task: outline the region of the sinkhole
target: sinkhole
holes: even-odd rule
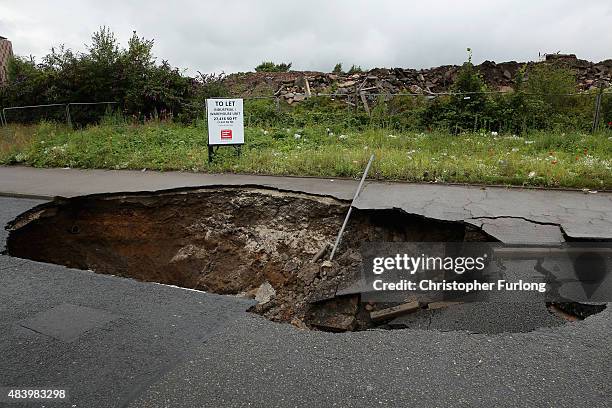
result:
[[[218,186],[204,188],[135,193],[102,194],[65,199],[59,198],[29,210],[8,225],[7,251],[12,256],[135,279],[173,285],[215,293],[255,298],[258,303],[249,310],[274,321],[290,323],[298,327],[339,332],[361,330],[377,327],[389,329],[402,328],[461,330],[483,333],[530,331],[540,327],[561,325],[569,320],[583,318],[604,308],[578,308],[582,314],[574,313],[576,306],[536,303],[529,305],[470,303],[419,307],[417,311],[401,318],[373,320],[370,313],[391,306],[361,303],[358,295],[334,296],[336,291],[356,280],[361,261],[360,244],[365,241],[423,241],[438,242],[495,241],[489,235],[469,224],[430,219],[396,210],[354,210],[335,259],[330,263],[323,263],[322,248],[333,242],[349,207],[348,202],[329,197],[253,186]]]

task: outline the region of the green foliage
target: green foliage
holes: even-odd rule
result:
[[[347,106],[346,101],[353,103],[352,94],[347,98],[312,97],[297,104],[287,105],[282,98],[278,105],[272,100],[245,100],[245,118],[250,125],[297,127],[320,125],[338,131],[380,128],[397,131],[441,130],[455,134],[465,132],[492,131],[520,134],[533,130],[553,130],[560,133],[571,130],[589,130],[593,121],[595,92],[575,94],[575,79],[572,71],[551,63],[528,64],[519,70],[514,81],[514,91],[502,94],[488,91],[482,77],[472,62],[469,48],[467,60],[458,71],[450,95],[386,96],[373,103],[370,99],[371,114],[367,115],[359,99],[356,106]],[[231,94],[224,84],[224,74],[201,74],[191,79],[165,61],[157,62],[153,52],[153,41],[138,36],[135,31],[124,49],[109,28],[103,27],[94,34],[85,53],[75,53],[63,47],[55,48],[38,63],[31,59],[15,58],[9,62],[9,84],[0,89],[0,107],[75,102],[114,101],[128,122],[164,119],[172,119],[188,125],[204,118],[206,98],[232,96],[248,91],[252,95],[259,95],[260,89],[250,89],[238,74]],[[65,111],[62,106],[34,110],[10,111],[8,120],[23,122],[45,120],[65,121]],[[72,122],[82,126],[96,121],[106,112],[107,106],[89,107],[71,106]],[[612,95],[605,93],[602,103],[601,122],[603,128],[612,122]],[[260,72],[283,72],[290,69],[291,63],[264,62],[255,69]],[[353,64],[347,74],[362,72],[362,68]],[[336,93],[338,84],[334,82],[327,91]],[[334,66],[334,73],[342,73],[342,64]],[[272,91],[266,88],[260,94],[269,96]]]
[[[562,104],[563,99],[558,98],[555,96],[576,93],[576,80],[575,75],[570,69],[550,63],[540,63],[533,66],[526,71],[527,77],[524,88],[527,93],[546,95],[543,99],[548,105],[554,106]]]
[[[364,72],[362,68],[360,66],[353,64],[347,73],[350,74],[360,73]]]
[[[593,115],[594,93],[575,94],[575,78],[571,71],[561,66],[544,63],[530,65],[520,68],[514,80],[513,92],[503,93],[489,93],[481,76],[471,62],[471,52],[468,48],[468,58],[459,71],[452,89],[453,93],[450,97],[444,96],[437,97],[420,113],[420,122],[423,127],[438,129],[445,129],[454,133],[483,130],[489,131],[523,133],[529,130],[550,130],[561,131],[590,129]]]
[[[0,106],[12,106],[77,102],[91,102],[110,101],[117,102],[125,114],[141,119],[149,118],[157,116],[168,117],[182,113],[187,105],[199,91],[202,84],[185,77],[178,69],[173,67],[166,61],[157,63],[152,53],[153,41],[138,37],[135,31],[129,40],[126,49],[120,46],[114,34],[107,27],[102,27],[99,31],[95,32],[85,53],[75,53],[63,47],[53,50],[38,63],[31,59],[15,58],[9,63],[9,81],[0,94]],[[77,122],[89,123],[93,120],[85,111],[84,116],[72,118]],[[19,119],[27,121],[32,112],[22,112]],[[55,119],[63,120],[63,112],[57,112]],[[99,117],[101,112],[97,112],[95,118]]]
[[[612,93],[608,92],[603,94],[602,97],[600,115],[600,127],[603,128],[612,129]]]
[[[265,61],[258,65],[255,69],[256,72],[288,72],[293,64],[291,63],[281,63],[277,64],[271,61]]]
[[[342,63],[337,63],[334,67],[332,73],[337,74],[342,74],[343,72]]]
[[[179,170],[335,177],[357,177],[373,152],[377,158],[371,173],[383,179],[412,181],[477,183],[602,188],[612,188],[612,143],[608,138],[611,133],[588,134],[584,132],[559,133],[555,132],[531,132],[521,136],[470,132],[456,135],[447,132],[393,131],[387,128],[347,129],[340,125],[330,127],[319,124],[307,124],[303,126],[247,126],[242,155],[237,157],[232,149],[220,149],[213,164],[207,163],[206,128],[203,121],[187,126],[167,121],[149,121],[143,125],[129,123],[118,117],[109,117],[101,124],[74,131],[63,125],[47,122],[34,126],[10,127],[17,143],[7,144],[0,138],[0,164],[20,163],[36,166],[129,169]],[[270,113],[269,108],[258,103],[252,107]]]

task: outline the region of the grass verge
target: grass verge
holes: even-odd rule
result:
[[[326,128],[314,125],[302,128],[270,128],[250,127],[246,129],[246,143],[239,157],[232,148],[220,149],[213,163],[207,163],[207,134],[205,124],[199,123],[189,126],[163,122],[153,122],[142,125],[108,123],[79,130],[72,130],[62,125],[50,123],[28,126],[12,126],[0,129],[0,164],[23,164],[38,167],[54,167],[173,170],[334,177],[358,177],[372,152],[377,158],[371,172],[373,178],[417,182],[449,182],[605,189],[612,189],[612,131],[598,134],[537,132],[521,136],[508,134],[472,133],[453,135],[442,132],[418,133],[397,133],[384,129],[353,131]]]

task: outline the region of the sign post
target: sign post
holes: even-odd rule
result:
[[[240,154],[240,148],[244,143],[244,122],[243,99],[207,99],[206,102],[208,126],[208,159],[210,164],[214,155],[214,148],[218,149],[221,146],[234,146],[237,150],[237,154]]]

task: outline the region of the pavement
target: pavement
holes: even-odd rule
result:
[[[389,331],[376,330],[338,334],[300,330],[246,312],[251,301],[73,269],[0,255],[0,385],[22,387],[59,387],[67,389],[71,400],[64,403],[7,404],[0,401],[0,406],[135,407],[222,407],[357,406],[488,407],[492,406],[575,407],[609,407],[612,403],[612,338],[612,307],[581,321],[519,333],[476,334],[463,330],[414,329]],[[447,219],[514,220],[574,234],[609,236],[610,195],[555,191],[517,190],[369,183],[358,205],[362,207],[389,206]],[[5,224],[46,197],[221,184],[263,184],[278,188],[333,195],[347,200],[353,195],[356,181],[204,175],[187,173],[120,172],[0,167],[0,192],[20,197],[0,197],[0,224]],[[0,248],[5,246],[6,232],[0,229]]]
[[[503,242],[509,243],[542,242],[562,242],[568,237],[574,239],[612,239],[612,192],[586,193],[578,191],[426,184],[392,183],[367,181],[355,204],[356,209],[380,209],[397,208],[409,213],[442,220],[466,222],[482,228],[486,232]],[[0,193],[6,195],[41,198],[64,197],[101,193],[148,191],[216,185],[259,185],[286,190],[333,196],[340,199],[351,200],[358,185],[357,180],[200,173],[111,170],[44,169],[16,166],[0,166]]]

